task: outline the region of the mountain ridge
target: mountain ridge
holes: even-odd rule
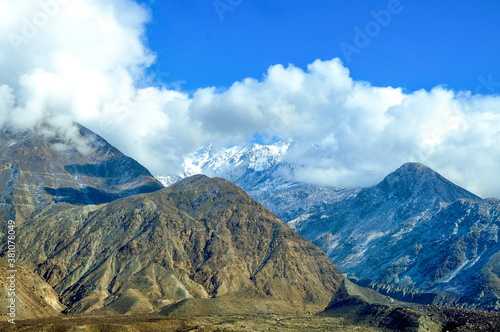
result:
[[[380,183],[375,186],[380,188],[394,195],[399,195],[408,197],[414,194],[434,196],[446,202],[453,202],[461,198],[478,199],[482,199],[463,188],[456,185],[441,175],[430,168],[418,162],[407,162],[396,170],[385,177]]]
[[[160,190],[164,186],[154,178],[151,173],[136,161],[124,155],[99,136],[82,126],[75,124],[79,142],[68,140],[61,135],[47,137],[39,131],[28,130],[20,132],[15,132],[5,128],[0,133],[0,186],[1,194],[0,215],[5,219],[16,219],[18,223],[48,211],[73,205],[81,205],[98,204],[142,192]]]
[[[365,286],[369,286],[391,296],[408,301],[419,301],[425,304],[434,304],[462,306],[492,310],[500,310],[500,301],[497,282],[494,287],[484,286],[484,278],[495,281],[499,274],[483,272],[491,268],[489,257],[500,251],[497,234],[500,221],[498,211],[500,201],[495,199],[484,200],[447,180],[439,174],[420,164],[413,163],[404,165],[375,186],[363,189],[353,198],[335,203],[325,212],[314,214],[292,224],[296,230],[324,250],[336,265],[353,280]],[[367,271],[366,266],[374,267]]]
[[[281,175],[289,174],[301,166],[289,162],[286,157],[287,150],[274,159],[274,163],[256,163],[267,166],[256,171],[250,161],[255,162],[262,147],[255,145],[244,148],[236,148],[211,152],[212,157],[218,153],[228,154],[232,151],[239,151],[233,156],[237,161],[237,172],[230,168],[198,169],[205,173],[214,173],[233,181],[252,197],[266,206],[300,234],[323,249],[341,271],[357,282],[403,300],[433,304],[454,305],[493,310],[500,310],[499,273],[495,268],[493,256],[498,248],[498,199],[484,199],[455,184],[425,165],[414,162],[405,163],[372,187],[348,189],[316,186],[292,181]],[[417,277],[418,271],[417,266],[430,277]],[[362,266],[374,266],[373,273],[368,273]],[[419,262],[425,256],[429,262],[428,266]],[[202,165],[215,165],[204,159]],[[468,278],[472,278],[472,284],[468,285]]]
[[[201,298],[244,296],[249,299],[267,298],[319,309],[327,305],[343,277],[324,253],[295,233],[279,219],[249,197],[240,189],[223,179],[213,179],[203,176],[195,176],[163,190],[126,197],[95,207],[74,207],[72,211],[62,212],[27,221],[19,228],[19,263],[32,266],[60,295],[63,303],[68,306],[67,313],[114,312],[128,302],[132,313],[152,313],[171,303],[190,297]],[[45,229],[38,235],[36,229]],[[173,289],[164,293],[163,289]]]

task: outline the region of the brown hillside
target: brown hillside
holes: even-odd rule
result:
[[[194,176],[161,191],[124,198],[96,207],[73,208],[63,212],[57,212],[25,222],[18,231],[20,259],[23,263],[31,265],[57,292],[71,314],[96,311],[114,313],[153,313],[171,303],[187,298],[238,297],[278,300],[319,311],[328,304],[343,278],[323,252],[287,227],[284,223],[230,182],[220,179],[210,179],[204,176]]]

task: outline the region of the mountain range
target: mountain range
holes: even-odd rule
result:
[[[4,214],[17,221],[17,263],[40,276],[54,289],[68,314],[96,312],[121,314],[132,313],[154,313],[177,301],[190,298],[241,297],[248,299],[265,299],[285,302],[290,305],[317,310],[327,305],[343,280],[342,276],[322,251],[294,232],[279,219],[233,184],[223,179],[193,176],[164,189],[146,169],[80,125],[80,135],[89,142],[87,151],[80,151],[70,144],[60,148],[64,142],[58,139],[48,140],[34,132],[4,133],[2,141],[5,193]],[[6,254],[6,240],[1,251]],[[7,234],[5,223],[1,233]]]
[[[15,132],[4,128],[0,136],[2,203],[0,211],[4,220],[11,219],[16,221],[16,295],[18,326],[6,322],[7,307],[0,308],[2,330],[44,331],[84,329],[108,331],[222,329],[238,331],[251,329],[377,331],[434,331],[484,328],[493,332],[500,327],[500,314],[433,307],[424,307],[400,301],[356,284],[363,284],[397,296],[400,289],[411,294],[416,301],[428,279],[458,288],[455,292],[449,287],[442,291],[462,297],[442,296],[441,304],[472,305],[472,298],[477,308],[495,309],[498,269],[494,254],[498,245],[494,226],[498,224],[494,201],[485,201],[452,184],[423,165],[408,163],[373,189],[339,189],[288,182],[278,175],[286,168],[296,167],[280,157],[292,142],[284,142],[258,152],[251,165],[226,155],[217,160],[208,148],[203,154],[203,162],[192,159],[192,165],[203,168],[209,162],[228,173],[239,174],[240,183],[252,183],[250,194],[268,198],[264,202],[294,218],[287,224],[235,184],[218,176],[222,174],[179,176],[180,180],[165,187],[145,168],[113,147],[85,127],[75,124],[76,136],[48,135],[45,130]],[[393,264],[406,259],[409,244],[422,239],[410,230],[453,219],[456,238],[462,238],[464,244],[447,256],[423,247],[403,265]],[[10,299],[6,265],[8,228],[5,222],[1,224],[0,277],[2,298]],[[441,233],[431,229],[427,233],[430,248],[448,249],[456,240],[436,242]],[[351,268],[350,282],[332,262],[337,258],[342,269]],[[375,269],[369,254],[372,250],[382,258]],[[388,279],[369,279],[385,271],[391,267]],[[376,241],[394,239],[401,241],[394,247]],[[466,209],[470,209],[471,219],[456,220]],[[481,265],[481,281],[464,273],[476,273]],[[359,241],[366,241],[367,251],[357,245]],[[242,157],[246,149],[233,148]],[[384,226],[387,234],[374,233]],[[420,211],[420,219],[415,217],[415,211]]]
[[[301,182],[291,180],[289,175],[303,167],[287,160],[287,156],[290,150],[294,148],[295,143],[291,140],[283,140],[271,145],[250,144],[246,146],[237,146],[226,149],[216,148],[210,145],[184,157],[183,171],[177,174],[155,176],[163,185],[168,186],[184,178],[197,174],[202,174],[224,178],[234,183],[285,221],[289,221],[299,216],[315,211],[320,211],[325,208],[331,203],[356,194],[356,189],[335,188],[327,186],[312,185]]]
[[[177,174],[179,178],[192,173],[216,174],[235,183],[285,221],[290,227],[325,251],[330,259],[350,280],[402,300],[428,304],[450,305],[477,309],[500,310],[500,246],[498,238],[500,200],[495,199],[483,199],[452,183],[431,169],[419,163],[407,163],[389,175],[377,185],[369,188],[337,188],[307,184],[291,180],[280,175],[289,173],[302,166],[289,162],[286,151],[294,144],[288,140],[266,146],[257,144],[227,149],[204,148],[186,157],[184,174]],[[157,177],[167,186],[168,178]]]

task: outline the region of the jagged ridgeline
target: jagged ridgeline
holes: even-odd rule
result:
[[[390,174],[377,185],[367,188],[335,188],[297,182],[287,175],[301,170],[302,166],[289,157],[290,152],[293,157],[294,142],[287,140],[270,145],[253,144],[222,149],[209,146],[185,157],[184,174],[178,174],[177,178],[196,172],[216,175],[232,181],[286,222],[300,234],[324,250],[335,265],[352,280],[362,285],[371,287],[400,300],[413,301],[423,304],[434,304],[466,307],[470,309],[500,310],[500,245],[499,238],[500,216],[500,200],[492,198],[483,199],[451,182],[430,168],[418,163],[406,163]],[[167,186],[172,178],[159,177]]]
[[[80,126],[80,135],[88,141],[90,149],[83,151],[72,144],[54,139],[47,140],[31,132],[13,133],[3,130],[2,138],[4,192],[3,217],[20,220],[17,232],[18,263],[39,275],[55,290],[68,313],[158,313],[168,305],[183,299],[198,298],[241,298],[258,301],[278,301],[288,308],[321,310],[329,303],[344,278],[322,251],[294,232],[279,219],[233,184],[225,180],[200,176],[191,177],[165,189],[138,163],[125,156],[90,131]]]
[[[47,136],[42,130],[17,132],[5,128],[0,131],[0,215],[3,220],[14,219],[19,223],[25,220],[71,205],[89,205],[109,202],[121,197],[129,196],[139,193],[156,191],[163,187],[146,169],[137,162],[123,154],[99,136],[82,126],[75,124],[76,138],[72,140],[61,136]]]
[[[194,175],[165,188],[143,167],[111,146],[104,140],[83,127],[76,125],[77,135],[47,136],[42,131],[15,133],[4,129],[1,134],[3,201],[1,207],[2,219],[16,219],[16,302],[18,325],[7,323],[6,306],[0,308],[0,329],[22,328],[27,331],[69,331],[78,328],[96,330],[197,330],[201,325],[216,329],[229,324],[237,331],[247,324],[249,329],[262,329],[266,326],[287,330],[303,330],[313,328],[320,330],[373,331],[397,329],[408,331],[440,331],[455,327],[468,330],[485,327],[492,331],[498,330],[500,319],[498,315],[434,308],[417,308],[355,285],[346,280],[323,251],[296,233],[262,205],[251,198],[241,189],[227,180]],[[0,296],[5,299],[10,281],[6,265],[6,223],[2,223],[0,254]],[[346,200],[364,196],[363,191],[347,195],[339,191]],[[276,317],[289,317],[283,323]]]
[[[324,250],[335,264],[352,279],[365,286],[370,286],[394,297],[407,301],[490,310],[500,310],[500,243],[498,239],[498,231],[500,224],[500,201],[496,199],[482,199],[449,181],[426,166],[416,163],[407,163],[389,175],[376,186],[360,190],[355,196],[334,203],[320,213],[314,213],[294,223],[296,230]]]

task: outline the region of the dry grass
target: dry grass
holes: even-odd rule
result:
[[[91,316],[69,317],[58,319],[46,319],[18,321],[15,326],[5,322],[0,323],[0,330],[5,331],[38,331],[42,332],[85,331],[93,332],[102,331],[110,332],[127,331],[233,331],[343,331],[347,332],[362,331],[373,332],[386,330],[359,325],[350,324],[342,318],[334,317],[291,317],[271,315],[267,316],[235,315],[236,316],[221,317],[169,318],[154,316],[125,316],[97,317]]]

